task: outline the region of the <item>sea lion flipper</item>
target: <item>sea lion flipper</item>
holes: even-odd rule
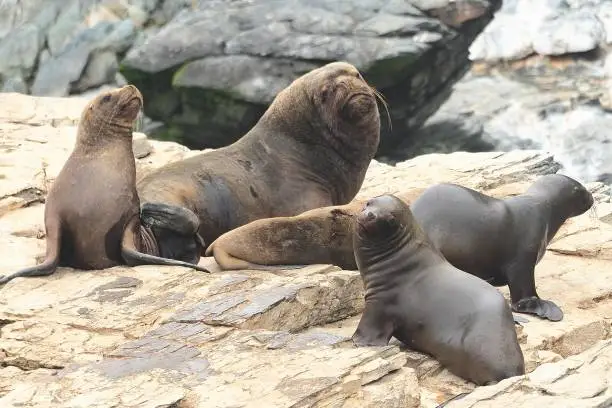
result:
[[[531,296],[533,297],[524,298],[512,304],[512,310],[516,312],[532,314],[552,321],[561,321],[564,315],[562,310],[552,301],[542,299],[536,296]]]
[[[390,318],[384,314],[384,305],[366,304],[365,308],[357,328],[352,337],[353,343],[357,346],[387,346],[394,330],[394,325]]]
[[[147,265],[155,265],[178,266],[186,267],[200,271],[210,273],[208,269],[195,264],[173,259],[165,258],[141,252],[140,252],[135,243],[134,230],[140,220],[137,218],[132,219],[124,231],[121,246],[121,255],[124,261],[128,266]]]
[[[17,277],[24,277],[47,276],[53,274],[59,265],[61,241],[61,224],[59,219],[56,215],[47,217],[45,226],[46,232],[46,254],[45,259],[41,264],[20,270],[12,274],[3,276],[0,277],[0,284],[4,284]]]
[[[141,222],[148,227],[154,227],[168,229],[177,233],[188,235],[197,234],[200,222],[196,214],[190,210],[180,206],[154,202],[146,202],[141,205],[140,216]]]
[[[122,246],[121,250],[122,256],[127,265],[131,266],[144,265],[156,265],[177,266],[181,266],[208,273],[212,272],[208,269],[198,265],[176,260],[156,256],[139,252],[133,249]]]

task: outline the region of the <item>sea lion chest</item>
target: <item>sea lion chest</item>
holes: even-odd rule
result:
[[[47,202],[49,213],[56,212],[61,219],[62,263],[85,269],[102,269],[121,263],[120,248],[121,238],[126,225],[131,218],[138,215],[139,205],[135,189],[135,167],[127,160],[122,160],[121,154],[102,154],[96,155],[71,156],[57,178],[50,192]]]

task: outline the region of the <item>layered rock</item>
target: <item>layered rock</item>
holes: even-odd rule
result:
[[[215,407],[432,407],[460,393],[473,391],[474,386],[452,375],[431,358],[398,345],[394,339],[388,347],[356,348],[349,342],[363,309],[363,291],[359,273],[325,264],[283,271],[219,271],[212,257],[202,259],[214,272],[208,275],[185,268],[156,266],[116,267],[101,271],[79,271],[63,267],[50,277],[16,279],[0,288],[0,407],[149,407],[172,406]],[[485,387],[451,403],[451,407],[491,407],[520,405],[529,408],[553,406],[602,407],[610,402],[612,295],[612,207],[609,190],[600,183],[588,184],[596,199],[596,210],[569,220],[563,225],[536,270],[537,291],[558,303],[565,313],[564,321],[554,323],[531,317],[517,331],[530,374]],[[0,133],[2,141],[0,189],[0,274],[34,263],[44,253],[43,202],[45,194],[73,147],[76,123],[86,99],[37,98],[13,94],[0,94]],[[540,151],[430,154],[391,167],[373,160],[358,198],[407,190],[418,191],[436,182],[453,181],[501,198],[522,193],[537,176],[557,171],[559,167],[551,155]],[[139,133],[134,142],[139,176],[162,164],[197,153],[175,143],[151,141]]]
[[[384,94],[388,102],[393,131],[388,124],[383,125],[381,149],[388,148],[405,138],[436,110],[449,93],[452,85],[468,68],[467,47],[492,17],[492,13],[501,2],[493,0],[423,1],[369,0],[365,1],[305,0],[262,0],[254,3],[242,2],[205,7],[196,12],[183,12],[139,46],[132,48],[122,62],[122,73],[143,91],[147,115],[168,125],[164,136],[193,147],[217,147],[233,142],[252,127],[277,93],[298,76],[324,63],[336,60],[345,60],[356,65],[368,80]]]
[[[542,149],[553,152],[568,174],[585,181],[601,181],[612,185],[612,146],[609,142],[608,130],[611,123],[612,60],[607,51],[612,40],[612,0],[569,1],[563,0],[507,0],[490,23],[470,46],[470,59],[475,61],[472,71],[457,84],[451,97],[424,125],[414,136],[412,142],[397,149],[389,160],[401,160],[428,152],[448,152],[458,150],[480,151],[485,150]]]
[[[115,2],[100,0],[3,0],[0,4],[0,91],[28,93],[44,96],[63,96],[74,93],[78,93],[107,84],[121,84],[125,81],[118,73],[118,63],[128,49],[141,40],[143,35],[164,24],[180,10],[193,4],[190,0],[130,0]]]

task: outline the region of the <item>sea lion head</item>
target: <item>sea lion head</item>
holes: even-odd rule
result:
[[[313,70],[294,80],[292,84],[278,94],[272,104],[269,114],[275,121],[284,123],[284,128],[296,138],[309,139],[316,137],[322,137],[339,152],[350,153],[351,150],[358,150],[373,156],[378,146],[380,134],[380,119],[377,100],[382,98],[378,92],[367,83],[357,68],[346,62],[333,62]]]
[[[570,217],[581,215],[590,209],[594,203],[594,199],[590,191],[587,190],[584,185],[572,178],[561,174],[551,174],[540,177],[528,190],[527,193],[537,193],[546,195],[549,199],[560,203],[563,207],[567,209],[566,213]]]
[[[370,87],[356,67],[346,62],[334,62],[312,71],[303,77],[306,91],[312,100],[314,105],[327,123],[332,126],[342,127],[370,128],[374,126],[379,127],[380,123],[376,92]]]
[[[408,206],[398,198],[392,195],[382,195],[368,200],[364,205],[361,212],[356,217],[357,234],[362,237],[366,237],[375,240],[382,239],[386,240],[403,233],[408,229],[412,227],[412,219]]]
[[[127,85],[120,88],[100,93],[83,110],[79,124],[79,138],[86,137],[88,139],[107,138],[111,135],[129,133],[130,138],[134,122],[138,116],[143,106],[143,97],[139,90],[133,85]]]

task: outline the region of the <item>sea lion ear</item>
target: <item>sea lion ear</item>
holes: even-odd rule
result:
[[[200,222],[196,214],[184,207],[171,205],[160,203],[146,203],[141,206],[141,212],[140,217],[143,224],[148,227],[155,227],[165,229],[184,235],[193,235],[198,231]]]

